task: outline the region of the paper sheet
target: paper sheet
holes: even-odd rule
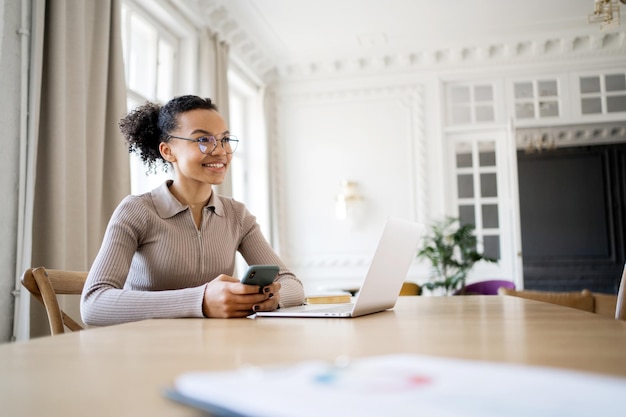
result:
[[[215,412],[219,406],[218,415],[238,415],[254,417],[308,417],[353,415],[363,417],[400,416],[412,417],[420,415],[432,417],[471,416],[489,417],[520,416],[608,417],[624,415],[623,400],[626,396],[626,378],[613,377],[544,368],[409,355],[389,355],[348,361],[344,359],[337,363],[305,362],[291,366],[270,368],[247,368],[226,372],[199,372],[182,374],[175,382],[174,391],[177,400]]]

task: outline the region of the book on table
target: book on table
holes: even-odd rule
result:
[[[305,302],[308,304],[327,304],[344,303],[348,303],[352,301],[352,297],[349,292],[339,291],[327,291],[323,292],[316,292],[305,295]]]

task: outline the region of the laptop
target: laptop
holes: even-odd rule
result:
[[[387,221],[365,279],[353,303],[333,304],[313,304],[279,309],[271,312],[256,312],[255,317],[356,317],[383,311],[394,307],[409,269],[417,253],[421,234],[418,224],[398,218],[390,217]]]

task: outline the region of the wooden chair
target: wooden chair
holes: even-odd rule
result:
[[[626,320],[626,264],[625,266],[622,275],[617,297],[617,300],[615,314],[615,318],[618,320]]]
[[[594,311],[594,301],[593,294],[588,290],[565,292],[542,291],[530,290],[515,290],[503,287],[498,288],[498,295],[507,295],[530,299],[561,305],[567,307],[579,309],[593,313]]]
[[[60,308],[57,297],[58,294],[67,294],[80,295],[87,277],[88,272],[76,271],[67,271],[47,269],[43,267],[30,268],[25,271],[21,278],[22,285],[36,298],[43,304],[46,310],[52,335],[62,334],[65,330],[65,326],[73,331],[83,330],[83,327],[70,317]]]
[[[612,294],[592,292],[594,300],[594,313],[604,316],[614,318],[616,317],[617,294]]]

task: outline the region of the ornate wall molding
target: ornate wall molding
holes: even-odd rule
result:
[[[212,32],[218,34],[224,41],[228,42],[231,48],[231,53],[237,57],[265,82],[275,79],[276,69],[276,64],[270,61],[265,53],[254,40],[251,34],[246,31],[241,23],[223,6],[219,0],[174,0],[178,6],[197,27],[206,27]]]
[[[525,150],[529,152],[539,152],[548,150],[559,147],[583,146],[626,142],[626,122],[615,122],[611,123],[602,123],[544,127],[530,128],[522,128],[516,129],[516,145],[518,150]]]
[[[446,68],[464,68],[500,64],[514,65],[528,62],[605,56],[622,57],[626,54],[626,33],[622,31],[569,34],[558,36],[513,40],[475,45],[462,45],[454,47],[426,50],[407,50],[384,54],[364,53],[338,57],[329,57],[319,60],[288,62],[273,62],[255,38],[253,33],[249,33],[244,24],[225,7],[222,0],[175,0],[178,6],[185,11],[188,17],[200,27],[207,27],[212,31],[217,33],[230,44],[232,53],[254,71],[259,78],[268,83],[280,79],[320,78],[378,73],[435,70]]]
[[[288,241],[286,206],[290,193],[284,180],[290,174],[284,171],[281,150],[283,141],[290,140],[284,136],[284,130],[280,128],[279,121],[289,116],[286,110],[297,106],[324,105],[328,103],[344,103],[349,107],[351,102],[376,101],[383,99],[397,100],[400,105],[406,108],[410,133],[407,143],[411,156],[407,155],[411,176],[407,181],[411,204],[410,211],[415,221],[423,223],[427,216],[428,198],[428,159],[426,151],[426,138],[424,126],[424,108],[423,89],[421,85],[413,84],[372,88],[354,88],[324,92],[282,93],[270,89],[267,96],[271,98],[272,115],[268,120],[269,139],[271,146],[272,187],[276,212],[274,228],[280,253],[295,270],[313,270],[316,276],[325,275],[317,271],[333,270],[337,275],[344,277],[349,276],[360,268],[367,268],[372,258],[369,254],[347,252],[315,255],[291,250],[294,245]]]

